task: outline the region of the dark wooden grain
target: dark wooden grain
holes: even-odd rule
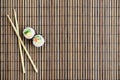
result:
[[[68,80],[120,80],[120,74],[119,70],[120,65],[119,60],[119,52],[120,35],[119,21],[120,12],[119,7],[120,0],[1,0],[0,7],[1,7],[0,34],[0,49],[1,47],[0,54],[0,80]],[[33,60],[39,71],[35,73],[24,51],[23,52],[26,71],[26,75],[22,73],[22,66],[21,64],[17,38],[6,16],[6,13],[10,15],[14,22],[13,9],[16,9],[17,13],[20,31],[20,35],[26,46]],[[28,40],[23,37],[22,32],[26,26],[30,26],[36,30],[36,34],[42,34],[45,39],[45,45],[39,48],[33,47],[32,40]]]

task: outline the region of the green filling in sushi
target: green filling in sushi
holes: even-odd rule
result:
[[[24,34],[26,34],[32,31],[29,29],[28,29],[24,31]]]
[[[35,33],[34,29],[33,29],[29,27],[28,27],[24,29],[23,33],[25,37],[25,38],[29,39],[34,38],[32,37],[36,34]]]

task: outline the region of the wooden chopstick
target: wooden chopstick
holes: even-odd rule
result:
[[[23,73],[27,73],[25,71],[24,63],[24,59],[23,58],[21,45],[20,40],[18,38],[18,42],[20,53],[21,60]],[[14,10],[14,14],[15,18],[16,28],[18,32],[19,35],[19,28],[18,24],[17,17],[15,9]]]
[[[25,49],[26,54],[28,57],[35,71],[38,72],[38,71],[30,55],[29,54],[29,53],[26,48],[23,42],[16,29],[15,26],[9,16],[8,14],[7,16],[8,18],[12,26],[12,27],[14,30],[18,38],[21,43],[21,46],[22,44],[24,51]]]

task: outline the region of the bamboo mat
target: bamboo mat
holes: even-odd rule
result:
[[[0,54],[0,80],[120,80],[120,71],[119,73],[120,65],[119,59],[120,53],[120,30],[119,26],[120,20],[120,0],[0,0],[1,13],[0,28],[0,49],[1,47]],[[10,14],[10,15],[14,21],[13,9],[16,9],[18,17],[18,20],[20,28],[20,35],[26,46],[34,62],[38,69],[38,73],[35,73],[27,57],[23,51],[24,58],[26,73],[27,74],[23,75],[18,46],[18,43],[16,35],[11,26],[5,14]],[[45,43],[43,47],[37,48],[32,45],[32,40],[27,40],[23,37],[22,32],[26,26],[30,26],[36,30],[36,34],[42,34],[45,39]]]

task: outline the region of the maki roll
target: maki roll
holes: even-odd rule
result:
[[[35,33],[34,29],[30,27],[26,27],[23,31],[23,33],[24,37],[28,39],[32,39],[35,34]]]
[[[33,38],[33,45],[37,47],[41,47],[44,43],[45,42],[44,38],[40,35],[35,35]]]

